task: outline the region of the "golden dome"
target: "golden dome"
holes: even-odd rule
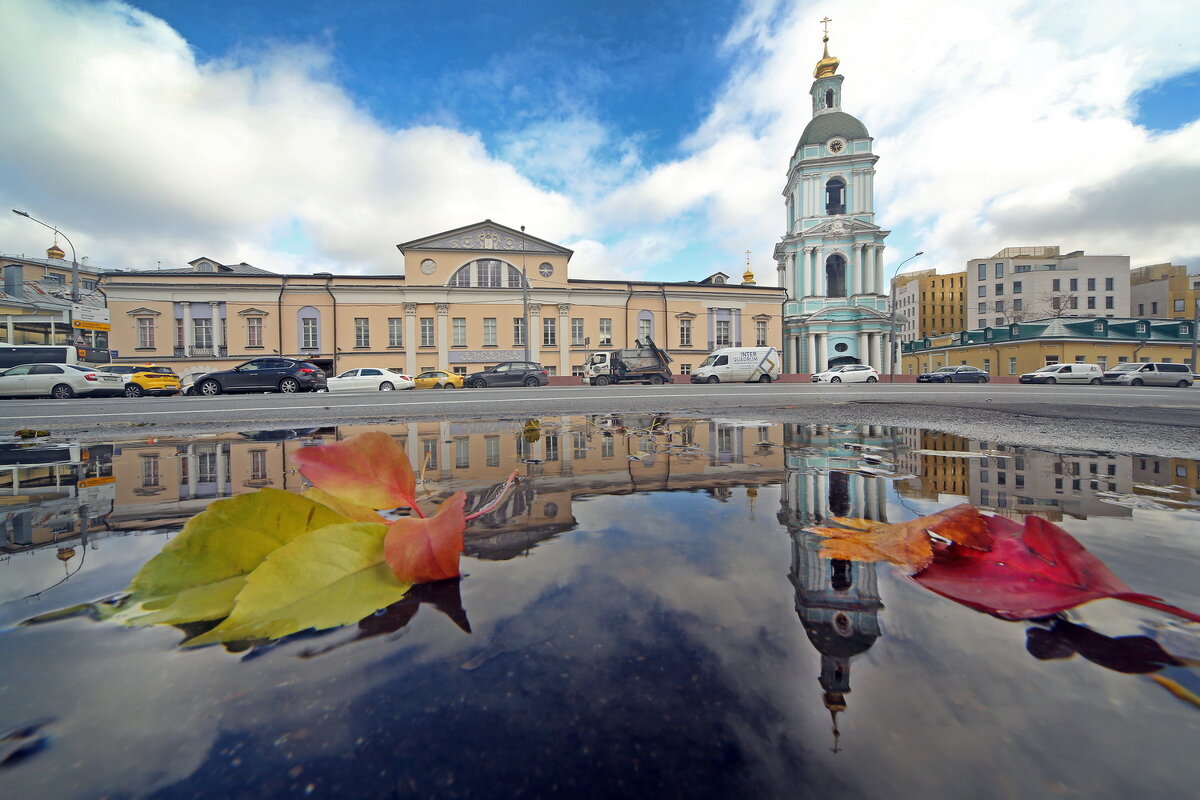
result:
[[[742,280],[743,285],[755,283],[754,278],[754,273],[748,269],[742,274],[743,282]]]
[[[46,251],[47,258],[52,259],[61,260],[65,258],[65,252],[55,244]]]
[[[814,78],[830,77],[836,74],[837,69],[840,63],[839,59],[830,56],[828,50],[828,44],[829,38],[827,34],[823,37],[824,49],[824,53],[822,59],[818,61],[814,71]]]

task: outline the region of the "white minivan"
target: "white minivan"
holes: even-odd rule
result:
[[[1019,383],[1045,383],[1050,384],[1063,383],[1086,384],[1097,385],[1101,383],[1104,374],[1099,365],[1075,362],[1071,363],[1048,364],[1032,372],[1023,374],[1019,378]]]
[[[749,382],[769,383],[780,378],[782,361],[776,347],[730,347],[715,350],[692,372],[690,379],[692,383]]]

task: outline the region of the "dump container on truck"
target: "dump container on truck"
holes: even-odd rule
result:
[[[656,346],[649,336],[644,340],[635,340],[635,347],[592,353],[585,365],[582,382],[590,385],[601,386],[618,383],[641,383],[657,385],[674,381],[669,365],[672,358]]]

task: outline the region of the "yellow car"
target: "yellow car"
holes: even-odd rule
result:
[[[442,370],[430,370],[418,374],[414,379],[415,388],[419,389],[430,388],[440,388],[449,389],[462,388],[464,380],[463,376]]]
[[[180,380],[170,367],[162,367],[151,364],[136,365],[118,364],[110,364],[97,368],[101,371],[120,375],[125,381],[125,395],[129,397],[140,397],[144,395],[172,395],[180,393]]]

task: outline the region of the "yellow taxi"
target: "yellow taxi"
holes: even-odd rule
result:
[[[441,370],[430,370],[418,374],[414,379],[415,389],[433,388],[454,389],[463,387],[464,376]]]
[[[125,382],[125,395],[129,397],[140,397],[144,395],[172,395],[180,393],[180,380],[170,367],[165,367],[152,364],[133,365],[123,364],[111,364],[98,367],[99,371],[121,375]]]

